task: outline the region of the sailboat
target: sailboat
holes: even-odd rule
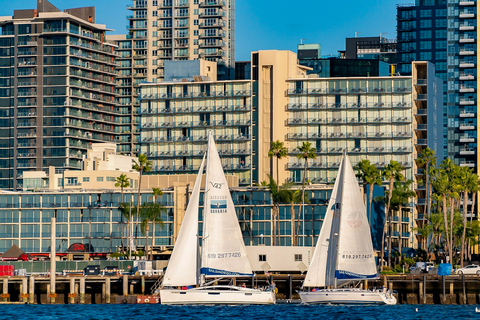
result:
[[[303,284],[303,290],[299,292],[301,299],[303,303],[358,304],[396,304],[396,298],[388,289],[377,289],[373,290],[358,288],[350,288],[345,286],[362,280],[378,278],[369,224],[366,216],[366,212],[360,188],[347,154],[345,153],[341,162],[323,224],[310,265]]]
[[[216,284],[219,279],[242,277],[253,277],[253,273],[246,251],[234,206],[213,137],[210,132],[208,142],[207,151],[203,158],[178,236],[177,240],[164,276],[160,296],[162,304],[272,304],[276,302],[274,288],[259,289],[242,287],[234,285],[220,285]],[[200,249],[198,237],[198,224],[200,192],[202,176],[205,167],[205,178],[202,245]]]

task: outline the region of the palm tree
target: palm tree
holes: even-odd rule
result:
[[[402,215],[403,207],[408,205],[409,201],[410,203],[410,198],[415,197],[416,193],[411,189],[411,185],[413,184],[413,180],[409,180],[404,183],[399,183],[396,187],[394,191],[397,195],[399,207],[399,222],[403,221],[402,220]],[[398,250],[400,254],[400,258],[401,257],[402,245],[402,238],[401,240],[402,232],[401,228],[400,226],[399,235]],[[390,238],[390,244],[391,242],[391,236]],[[390,257],[390,252],[389,255]]]
[[[357,179],[361,179],[362,180],[363,194],[363,199],[366,207],[367,203],[366,202],[366,193],[367,179],[368,173],[371,169],[372,164],[371,163],[369,159],[364,159],[360,161],[352,168],[357,171],[356,174]]]
[[[302,219],[304,219],[305,190],[305,186],[307,169],[307,163],[308,159],[315,159],[316,157],[316,149],[311,147],[311,143],[309,142],[303,142],[303,143],[300,147],[296,147],[300,153],[296,155],[298,159],[304,159],[304,172],[302,182]],[[305,234],[303,229],[302,245],[304,245],[305,240],[304,239]]]
[[[142,219],[141,224],[141,230],[146,236],[146,240],[145,255],[149,255],[149,238],[150,222],[154,223],[152,224],[159,223],[163,228],[163,221],[161,218],[161,214],[167,210],[157,203],[144,203],[141,207],[141,215]],[[150,259],[153,260],[153,251],[150,254]]]
[[[138,228],[139,216],[141,201],[140,196],[141,184],[142,176],[144,172],[148,172],[151,170],[152,166],[152,162],[148,160],[146,155],[141,153],[138,157],[138,161],[139,162],[135,161],[131,168],[139,172],[138,194],[137,199],[137,210],[136,217],[135,238],[135,247],[137,244]]]
[[[424,215],[428,218],[430,214],[431,206],[431,198],[430,175],[430,168],[433,167],[433,169],[436,165],[437,158],[434,151],[427,147],[427,148],[423,149],[419,155],[417,161],[419,167],[425,167],[426,184],[426,188],[427,204],[424,210]]]
[[[467,226],[468,201],[469,185],[470,181],[474,175],[470,168],[466,167],[461,167],[459,171],[459,179],[461,191],[463,198],[463,229],[461,235],[461,245],[460,266],[462,267],[464,266],[465,254],[465,238]]]
[[[438,173],[437,177],[434,182],[434,188],[441,198],[443,213],[443,219],[445,231],[446,248],[446,252],[447,256],[451,257],[450,243],[450,239],[448,235],[448,220],[447,209],[448,211],[447,202],[447,195],[449,192],[450,185],[450,181],[449,177],[445,171],[446,170],[440,169]]]
[[[284,145],[284,143],[278,140],[276,141],[271,142],[271,147],[269,151],[268,152],[268,157],[271,158],[276,158],[276,182],[278,186],[279,184],[279,160],[286,157],[287,155],[287,149]]]
[[[297,247],[298,243],[298,235],[300,223],[300,212],[299,212],[297,221],[296,219],[295,204],[301,204],[302,202],[301,194],[302,195],[301,190],[296,190],[292,188],[294,183],[292,182],[285,185],[286,191],[286,203],[290,204],[291,225],[292,233],[292,244]],[[306,203],[310,203],[310,202],[307,196],[303,200]]]
[[[470,178],[468,182],[468,189],[469,191],[472,195],[472,202],[470,218],[470,224],[472,224],[473,219],[473,215],[475,208],[475,206],[476,196],[480,189],[480,179],[478,175],[477,174],[473,174]],[[470,245],[471,241],[472,240],[468,239],[468,246],[470,249]],[[470,253],[470,250],[466,251]]]
[[[152,232],[152,245],[151,243],[152,250],[150,258],[150,260],[153,260],[153,249],[155,242],[155,230],[156,222],[156,218],[154,215],[152,222],[153,229]],[[153,191],[152,194],[154,199],[154,203],[157,203],[157,199],[163,195],[163,191],[159,188],[153,188],[152,191]],[[163,213],[164,210],[166,211],[166,210],[162,205],[161,207]],[[161,223],[160,223],[163,229],[163,219]]]
[[[132,211],[132,204],[130,203],[121,203],[118,208],[118,209],[122,214],[122,220],[125,219],[126,223],[126,230],[129,235],[131,233],[130,228],[132,228],[131,224],[130,226],[130,221],[132,217],[131,215]],[[129,241],[129,245],[130,247],[130,243]]]
[[[389,182],[388,197],[387,204],[385,208],[385,218],[383,231],[382,236],[381,260],[381,270],[383,270],[384,248],[385,238],[387,223],[390,217],[390,211],[391,201],[393,194],[394,184],[395,180],[399,181],[403,181],[404,177],[401,172],[406,168],[400,164],[400,163],[392,159],[385,169],[382,174]],[[389,254],[388,262],[388,266],[392,265],[391,264],[391,258]],[[389,223],[391,224],[391,220]]]
[[[130,179],[125,175],[127,174],[121,174],[120,176],[116,178],[115,188],[116,187],[120,187],[121,189],[121,199],[120,203],[124,203],[124,188],[128,188],[130,185]],[[121,217],[121,239],[122,253],[124,249],[124,245],[123,238],[124,238],[123,231],[124,228],[123,215]]]

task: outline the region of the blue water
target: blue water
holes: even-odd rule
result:
[[[139,320],[172,319],[178,320],[191,319],[209,320],[214,319],[246,319],[251,320],[280,319],[284,320],[297,319],[313,320],[324,319],[379,319],[383,320],[396,319],[432,319],[436,320],[443,319],[480,319],[480,313],[475,312],[476,306],[436,305],[358,306],[299,305],[300,304],[292,305],[254,306],[173,306],[151,305],[22,305],[0,305],[0,319],[5,320],[13,319],[17,320],[30,319],[45,320],[49,319],[82,320],[111,320],[128,319]]]

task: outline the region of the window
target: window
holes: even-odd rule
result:
[[[89,182],[89,177],[83,177],[83,182]]]
[[[435,23],[435,27],[440,28],[446,28],[447,24],[447,20],[445,19],[436,19]]]
[[[199,15],[199,9],[194,9],[194,15]]]
[[[431,52],[421,52],[420,55],[420,60],[425,61],[431,60],[432,55]]]
[[[294,261],[297,261],[295,262],[299,261],[299,262],[303,260],[302,258],[302,254],[295,254],[294,257]]]
[[[420,28],[431,28],[432,24],[432,21],[430,20],[421,20],[420,23]]]
[[[158,0],[153,0],[152,5],[154,6],[158,6]]]
[[[157,17],[158,15],[158,11],[153,11],[152,15],[153,13],[153,17]]]
[[[420,39],[429,39],[432,37],[432,33],[431,30],[422,30],[424,31],[420,31]]]
[[[96,181],[99,182],[103,182],[104,180],[104,178],[102,177],[97,177]]]
[[[431,45],[432,42],[430,41],[421,41],[420,44],[420,46],[419,46],[421,50],[424,49],[431,49],[432,46]]]
[[[435,12],[436,17],[446,17],[447,15],[447,10],[445,9],[436,9]]]
[[[194,36],[198,36],[198,32],[199,34],[198,30],[194,30]]]
[[[199,20],[198,19],[194,19],[194,25],[199,25]]]
[[[435,33],[435,38],[446,38],[447,34],[446,36],[446,30],[436,30]]]
[[[266,254],[263,254],[259,255],[259,261],[264,262],[262,261],[267,261],[266,258]]]
[[[107,177],[106,181],[116,181],[116,178],[114,177]]]
[[[152,27],[158,27],[158,21],[153,21],[152,23]]]
[[[199,4],[199,0],[194,0],[194,4],[197,5]]]
[[[198,45],[198,39],[194,39],[193,43],[194,41],[194,45]]]
[[[436,41],[435,44],[435,48],[438,49],[443,49],[445,50],[447,46],[447,42],[445,41]]]
[[[431,17],[432,13],[432,10],[420,10],[420,17]]]

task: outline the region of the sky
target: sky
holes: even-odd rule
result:
[[[295,51],[302,38],[304,43],[320,43],[322,47],[322,55],[336,55],[338,50],[345,50],[345,37],[354,37],[356,32],[360,36],[379,36],[381,32],[386,37],[393,40],[396,36],[396,1],[388,0],[345,0],[341,1],[309,0],[236,0],[235,44],[237,61],[250,60],[250,51],[274,49]],[[116,31],[110,34],[126,34],[127,21],[126,16],[132,14],[125,7],[132,4],[133,0],[49,0],[53,4],[61,10],[69,8],[88,6],[96,6],[96,22]],[[0,0],[0,16],[12,16],[15,9],[36,9],[36,0]],[[398,3],[413,2],[410,0],[400,1]]]

